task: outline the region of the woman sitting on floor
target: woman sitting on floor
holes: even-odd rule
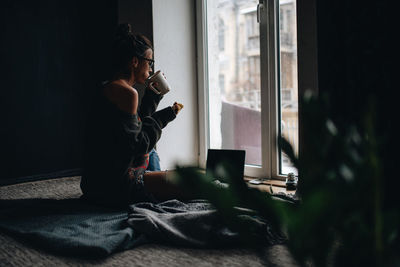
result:
[[[144,84],[152,71],[153,63],[153,49],[149,40],[142,35],[135,35],[131,33],[130,24],[124,24],[119,26],[113,48],[112,61],[113,59],[111,80],[103,83],[97,95],[93,97],[94,105],[89,120],[85,145],[84,170],[81,181],[81,189],[83,193],[83,198],[96,203],[106,205],[121,205],[147,201],[160,201],[172,198],[184,198],[182,194],[177,187],[170,182],[171,173],[166,171],[146,172],[149,154],[161,136],[162,130],[168,123],[175,119],[181,108],[180,104],[175,103],[171,106],[156,112],[157,107],[163,96],[147,89],[138,108],[138,91],[132,86],[136,83]],[[157,87],[157,83],[152,85]]]

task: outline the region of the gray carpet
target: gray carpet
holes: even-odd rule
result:
[[[140,246],[133,249],[113,254],[109,257],[97,260],[65,257],[52,254],[32,246],[21,239],[16,239],[0,232],[0,266],[111,266],[267,266],[297,266],[291,257],[286,247],[282,245],[278,245],[266,248],[264,253],[267,257],[268,261],[261,259],[255,251],[244,249],[225,249],[221,250],[211,249],[198,249],[180,248],[153,244]],[[33,182],[0,187],[0,199],[17,199],[40,198],[57,199],[76,198],[80,196],[81,192],[79,187],[80,177],[68,177],[64,178]]]

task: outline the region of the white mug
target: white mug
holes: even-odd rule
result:
[[[154,74],[147,78],[146,83],[147,86],[157,94],[159,94],[164,95],[170,91],[170,88],[168,83],[164,76],[159,69],[158,71],[154,73]],[[157,83],[157,87],[155,87],[154,88],[153,83]]]

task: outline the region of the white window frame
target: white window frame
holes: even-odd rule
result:
[[[279,2],[276,0],[259,0],[260,38],[260,62],[261,84],[261,109],[262,163],[261,167],[249,165],[245,165],[245,175],[250,177],[271,178],[284,180],[287,177],[279,174],[279,154],[277,141],[277,137],[279,133],[278,110],[278,59],[277,42],[279,27],[278,17],[276,12],[279,12]],[[208,98],[207,40],[206,0],[196,0],[197,63],[199,112],[199,166],[205,169],[206,162],[207,150],[209,146],[209,126],[208,121],[209,117]]]

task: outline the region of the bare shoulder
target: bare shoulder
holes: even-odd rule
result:
[[[104,87],[104,91],[107,96],[111,96],[120,97],[118,96],[127,97],[136,97],[138,96],[138,92],[134,88],[121,83],[115,82],[110,82]]]
[[[104,88],[104,95],[114,104],[123,111],[133,115],[137,113],[138,99],[138,92],[133,88],[124,84],[116,82],[112,82],[107,84]]]

